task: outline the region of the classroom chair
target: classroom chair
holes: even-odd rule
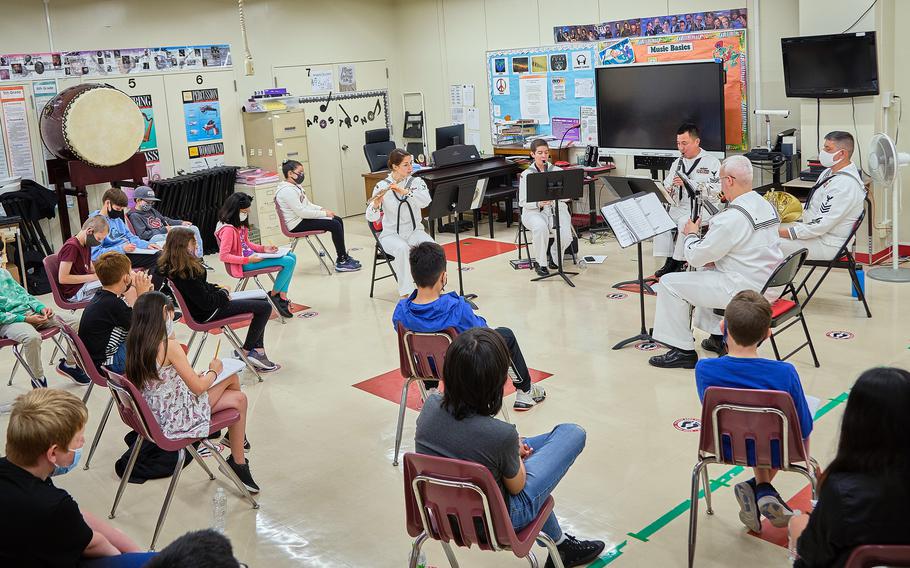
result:
[[[11,347],[15,358],[15,361],[8,380],[8,386],[11,386],[15,375],[20,367],[24,368],[29,377],[37,381],[41,378],[36,376],[33,370],[28,364],[20,350],[21,346],[19,342],[8,338],[0,338],[0,349],[7,347]],[[49,339],[55,340],[55,347],[54,352],[51,358],[51,363],[60,347],[57,343],[58,328],[55,327],[38,330],[42,341]]]
[[[287,237],[291,239],[291,245],[290,249],[293,253],[301,237],[305,240],[312,250],[323,267],[329,275],[333,275],[333,270],[326,262],[325,258],[330,258],[329,253],[319,237],[320,234],[326,234],[325,230],[318,230],[298,232],[292,232],[287,225],[280,207],[276,199],[275,205],[281,231]],[[323,252],[319,252],[309,237],[315,238]]]
[[[245,290],[251,279],[259,289],[266,293],[268,293],[259,280],[258,276],[263,275],[267,275],[274,285],[275,281],[274,275],[281,271],[281,267],[269,267],[253,270],[243,270],[243,276],[238,279],[238,283],[233,290],[236,292]],[[279,320],[282,324],[286,324],[285,318],[275,310],[273,305],[273,310],[278,316]],[[230,277],[230,273],[225,265],[226,272]]]
[[[888,566],[893,568],[904,567],[910,567],[910,545],[865,545],[855,548],[849,557],[844,568],[871,568],[881,566]]]
[[[483,550],[512,552],[517,558],[526,558],[532,568],[538,568],[538,562],[532,548],[536,540],[542,542],[556,568],[564,567],[555,542],[541,530],[554,506],[554,497],[548,496],[534,521],[517,533],[511,523],[509,512],[499,488],[491,473],[486,467],[472,462],[406,452],[404,459],[404,485],[407,532],[414,539],[409,560],[409,568],[416,568],[422,545],[429,539],[440,541],[451,567],[459,567],[451,545],[469,548],[476,545]]]
[[[185,452],[189,452],[194,460],[201,466],[211,480],[216,479],[193,445],[197,441],[207,448],[219,463],[219,468],[237,487],[243,497],[249,501],[254,509],[258,509],[259,505],[243,484],[232,471],[224,458],[206,437],[171,440],[164,435],[159,424],[138,389],[126,377],[107,370],[109,387],[121,418],[125,425],[138,434],[119,485],[109,517],[112,520],[134,467],[142,443],[146,441],[156,445],[164,451],[178,452],[176,464],[155,528],[149,550],[153,551],[168,512],[176,486],[184,466]],[[236,423],[241,417],[235,408],[212,413],[211,417],[209,435]]]
[[[390,140],[390,131],[386,128],[370,130],[365,132],[365,143],[363,148],[370,172],[376,172],[388,168],[388,157],[391,151],[396,148],[395,143]]]
[[[709,387],[705,393],[702,411],[698,458],[692,474],[690,502],[688,547],[688,567],[692,568],[695,554],[698,505],[700,490],[703,486],[708,515],[713,515],[710,480],[707,469],[708,464],[721,464],[746,467],[764,467],[802,474],[810,481],[813,500],[817,498],[817,476],[820,470],[817,462],[810,456],[802,438],[799,418],[792,399],[788,393],[781,391]]]
[[[90,300],[86,300],[78,302],[73,302],[68,300],[63,297],[59,287],[60,285],[57,279],[59,274],[59,270],[60,262],[57,253],[46,256],[43,260],[43,263],[54,300],[58,308],[74,311],[78,309],[83,309],[89,305]]]
[[[856,273],[859,267],[850,248],[852,242],[865,217],[865,210],[863,210],[843,244],[834,257],[830,261],[807,260],[803,265],[811,267],[809,271],[796,289],[797,293],[805,289],[807,296],[803,303],[804,308],[808,304],[830,271],[834,268],[844,268],[848,270],[854,290],[856,290],[857,299],[862,302],[868,319],[872,317],[866,298],[864,290],[860,283]],[[817,268],[824,268],[824,271],[813,287],[809,290],[808,281]]]
[[[379,240],[379,235],[382,230],[382,220],[374,222],[367,222],[375,242],[375,246],[373,258],[373,267],[371,281],[370,298],[374,297],[374,288],[377,281],[391,277],[397,282],[397,275],[391,263],[395,257],[386,252],[383,248]],[[376,278],[377,267],[384,264],[388,266],[390,274]]]

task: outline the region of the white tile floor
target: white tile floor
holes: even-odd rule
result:
[[[393,567],[405,565],[411,544],[404,527],[401,469],[391,466],[397,405],[350,386],[397,367],[398,355],[390,318],[397,297],[392,280],[378,282],[376,298],[368,298],[372,239],[358,217],[348,221],[348,245],[365,266],[362,272],[326,276],[306,246],[301,244],[290,298],[313,307],[318,317],[270,323],[266,335],[267,352],[284,367],[258,384],[248,375],[241,378],[250,400],[251,469],[262,489],[259,510],[251,510],[225,479],[211,482],[195,464],[183,472],[159,548],[186,531],[211,525],[211,496],[220,485],[228,492],[227,532],[239,557],[253,566]],[[674,430],[673,420],[701,415],[692,371],[651,369],[646,363],[649,353],[629,348],[615,352],[609,347],[638,330],[638,297],[633,294],[622,300],[607,300],[611,283],[635,277],[635,249],[622,250],[612,240],[594,245],[582,240],[582,252],[610,256],[603,265],[593,265],[576,278],[574,290],[557,280],[531,284],[528,271],[513,271],[508,262],[514,253],[480,261],[464,274],[466,289],[479,294],[480,313],[492,324],[512,327],[531,367],[553,373],[544,383],[550,397],[539,409],[511,416],[523,435],[533,435],[570,420],[588,431],[587,448],[554,494],[558,516],[568,532],[621,546],[616,566],[685,566],[687,515],[664,517],[687,498],[692,467],[696,457],[697,435]],[[865,318],[860,304],[850,299],[847,275],[832,272],[806,314],[822,365],[815,369],[806,350],[794,358],[807,393],[826,400],[845,392],[863,369],[876,365],[910,366],[906,302],[910,302],[910,286],[866,281],[874,319]],[[700,516],[698,566],[785,565],[786,550],[748,535],[740,523],[730,487],[715,491],[715,516]],[[72,493],[82,507],[106,517],[118,483],[112,464],[126,449],[123,439],[126,429],[114,414],[89,471],[79,469],[54,481]],[[144,545],[149,542],[168,482],[161,480],[128,487],[114,523]],[[823,466],[832,459],[842,405],[817,422],[811,449]],[[508,554],[482,553],[457,549],[462,566],[521,566],[527,563]],[[91,397],[88,434],[93,435],[107,399],[105,391]],[[801,476],[783,474],[776,485],[787,499],[806,485]],[[9,387],[4,386],[0,401],[8,402],[29,387],[24,373]],[[447,565],[440,547],[431,542],[424,546],[431,566]],[[403,451],[412,449],[416,412],[407,412]],[[662,518],[667,521],[645,541],[630,536]],[[7,377],[14,357],[8,350],[0,351],[0,377]],[[838,342],[823,335],[829,330],[849,330],[857,337]],[[51,376],[51,386],[82,394],[82,389]],[[512,241],[515,232],[497,224],[497,240]],[[231,283],[212,256],[214,281]],[[800,337],[795,328],[780,338],[783,345]],[[647,297],[648,322],[651,326],[655,298]],[[449,264],[451,289],[457,282],[454,264]],[[710,471],[713,479],[729,469],[719,465]],[[187,329],[178,325],[178,338],[187,339]],[[6,417],[1,417],[0,436],[5,436]],[[653,270],[657,263],[649,257],[645,268]]]

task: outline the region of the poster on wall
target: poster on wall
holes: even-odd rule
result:
[[[725,30],[739,30],[747,28],[747,8],[697,12],[606,22],[597,25],[593,24],[568,26],[557,26],[553,28],[555,42],[587,42],[632,37],[643,37],[685,33],[692,33]]]
[[[352,65],[341,65],[338,67],[339,79],[339,90],[342,92],[352,92],[357,90],[356,85],[355,67]]]
[[[627,38],[615,43],[601,43],[598,52],[598,59],[600,66],[630,64],[635,62],[635,54],[632,47],[631,41]]]
[[[40,117],[46,104],[57,95],[57,85],[55,80],[43,80],[41,81],[36,81],[32,83],[33,100],[35,106],[36,116]],[[55,157],[42,143],[41,145],[44,161],[56,158]]]
[[[213,143],[190,146],[188,148],[188,154],[190,165],[190,171],[196,172],[215,167],[225,165],[224,150],[224,142]]]
[[[330,92],[334,90],[334,84],[333,73],[331,69],[326,70],[313,70],[310,77],[311,85],[311,92],[315,93],[326,92]]]
[[[221,108],[216,88],[182,91],[183,108],[187,142],[189,143],[211,141],[221,139],[222,135]]]
[[[2,111],[8,158],[8,168],[10,176],[19,176],[25,179],[34,179],[35,175],[29,126],[27,119],[27,112],[25,86],[16,86],[0,87],[0,107]]]
[[[142,142],[139,149],[145,154],[146,161],[147,177],[146,182],[150,180],[157,180],[161,178],[160,154],[158,150],[154,110],[152,97],[149,93],[145,95],[132,95],[131,97],[139,108],[143,115],[145,123],[145,128]]]

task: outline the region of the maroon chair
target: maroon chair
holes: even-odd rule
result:
[[[291,239],[291,251],[294,251],[300,239],[303,238],[310,247],[323,267],[329,275],[333,275],[333,270],[326,262],[325,258],[330,258],[329,253],[319,237],[319,235],[327,232],[323,230],[317,230],[298,232],[293,232],[287,225],[280,207],[276,199],[275,204],[278,219],[281,231],[285,236]],[[314,237],[322,250],[321,254],[309,238]]]
[[[0,350],[4,347],[11,347],[16,360],[10,374],[8,382],[8,386],[12,385],[13,379],[20,365],[24,368],[31,379],[38,380],[41,378],[36,376],[33,369],[28,365],[20,350],[20,344],[12,339],[0,337]],[[59,329],[55,327],[45,329],[39,330],[40,335],[42,340],[53,339],[55,343],[54,355],[53,353],[51,359],[52,362],[57,352],[60,348],[57,337]]]
[[[439,540],[451,566],[458,567],[451,545],[469,548],[476,545],[482,550],[499,551],[511,551],[516,557],[526,558],[532,567],[537,568],[538,562],[532,551],[535,540],[543,542],[555,567],[560,568],[564,566],[554,541],[541,531],[555,503],[551,495],[547,498],[534,521],[516,533],[501,491],[491,473],[486,467],[472,462],[411,453],[404,455],[404,485],[407,532],[414,539],[409,562],[409,568],[416,568],[421,548],[427,539]]]
[[[43,262],[55,303],[62,309],[67,309],[73,311],[87,307],[91,301],[87,300],[78,302],[72,302],[63,297],[59,287],[60,285],[58,281],[60,261],[57,253],[44,257]]]
[[[812,490],[812,499],[817,499],[817,485],[818,463],[809,455],[802,438],[799,418],[792,399],[788,393],[780,391],[710,387],[705,392],[702,412],[698,459],[693,471],[690,500],[688,566],[693,567],[696,541],[698,503],[700,488],[703,482],[708,515],[713,514],[710,483],[707,470],[708,464],[721,464],[746,467],[762,467],[799,473],[809,480]]]
[[[887,566],[895,568],[900,567],[910,567],[910,545],[865,545],[855,548],[849,557],[844,568],[871,568],[879,566]]]
[[[367,222],[371,233],[374,238],[375,244],[371,281],[370,298],[374,297],[374,288],[377,281],[391,277],[397,281],[397,275],[391,263],[395,257],[386,252],[383,248],[379,240],[379,235],[382,230],[382,221],[380,217],[380,220],[375,222]],[[386,264],[391,273],[377,278],[376,273],[378,266]]]
[[[187,344],[188,356],[198,333],[202,333],[202,339],[194,355],[190,356],[191,365],[195,366],[210,332],[220,328],[222,333],[233,346],[250,371],[254,373],[261,383],[262,377],[245,353],[242,342],[230,326],[236,324],[249,324],[252,320],[252,314],[243,314],[202,322],[195,321],[184,298],[173,282],[169,280],[168,286],[177,302],[180,310],[183,315],[183,321],[193,332]]]
[[[188,438],[173,440],[164,435],[155,417],[137,388],[123,376],[107,370],[109,387],[121,418],[126,425],[138,434],[120,483],[109,517],[114,519],[116,510],[134,467],[141,446],[144,441],[150,442],[165,451],[178,452],[176,465],[157,522],[149,550],[153,550],[168,512],[176,486],[184,466],[185,452],[189,452],[194,460],[203,468],[212,481],[215,477],[199,455],[193,444],[198,442],[206,446],[219,463],[219,468],[237,487],[242,495],[257,509],[259,505],[211,442],[205,438]],[[239,412],[234,408],[213,413],[211,417],[209,435],[236,423],[240,418]]]

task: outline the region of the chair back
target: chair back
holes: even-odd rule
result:
[[[58,319],[57,323],[68,343],[72,349],[79,365],[93,383],[103,388],[107,387],[107,380],[105,376],[95,365],[84,343],[72,327]]]
[[[879,566],[900,567],[910,567],[910,545],[865,545],[855,548],[849,557],[844,568],[870,568]]]
[[[785,258],[772,273],[761,292],[762,294],[770,288],[774,288],[791,285],[806,259],[809,251],[805,248],[801,248]]]
[[[499,550],[511,547],[515,534],[502,494],[490,471],[482,465],[472,462],[406,452],[404,459],[404,485],[407,531],[413,538],[425,531],[430,538],[453,543],[464,548],[475,545],[484,550]]]
[[[453,327],[437,332],[416,332],[408,330],[399,322],[397,329],[399,342],[400,368],[402,376],[415,379],[444,381],[443,372],[445,354],[448,348],[457,336],[457,332]]]
[[[287,225],[285,218],[279,203],[276,198],[274,202],[279,223],[280,229],[283,235],[289,238],[294,238],[295,236]]]
[[[89,305],[90,301],[72,302],[64,298],[60,290],[60,285],[58,281],[60,261],[56,253],[47,256],[42,260],[54,300],[59,308],[73,310],[85,308]]]
[[[833,260],[837,261],[848,252],[850,246],[863,222],[866,212],[864,206],[858,218],[853,225],[849,234]]]
[[[786,469],[793,463],[806,462],[809,458],[802,439],[799,418],[792,399],[788,393],[781,391],[710,387],[705,391],[702,413],[699,452],[715,456],[720,463],[753,467],[770,467],[774,469]]]
[[[108,385],[119,413],[124,424],[148,441],[160,446],[159,441],[168,442],[161,430],[157,420],[137,387],[124,376],[109,370],[105,370],[108,376]]]
[[[387,168],[389,155],[396,147],[395,143],[390,140],[389,129],[376,129],[365,132],[365,143],[363,147],[366,159],[371,172],[379,171]]]

